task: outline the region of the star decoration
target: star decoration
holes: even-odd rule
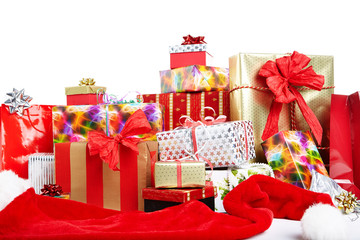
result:
[[[29,96],[24,94],[24,91],[26,90],[23,89],[19,91],[17,89],[13,88],[13,91],[7,94],[10,98],[5,101],[5,105],[9,106],[9,110],[10,114],[12,114],[16,112],[19,116],[22,116],[24,111],[25,110],[31,107],[30,106],[29,102],[33,99]]]
[[[339,195],[335,197],[336,201],[338,201],[338,208],[343,210],[343,212],[347,214],[351,213],[355,211],[355,209],[360,207],[360,205],[357,201],[357,199],[355,196],[355,194],[353,194],[350,192],[344,191]]]

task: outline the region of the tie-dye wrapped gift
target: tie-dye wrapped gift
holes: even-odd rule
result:
[[[226,122],[207,126],[203,125],[195,126],[191,128],[183,128],[170,131],[160,132],[156,134],[159,145],[159,152],[168,158],[166,160],[176,160],[196,154],[201,160],[207,159],[211,163],[214,168],[222,167],[239,166],[244,163],[255,157],[254,143],[252,121],[235,121],[233,122]]]
[[[328,177],[328,174],[310,132],[308,131],[282,131],[269,138],[261,144],[265,154],[265,156],[269,164],[272,168],[274,172],[275,178],[308,190],[311,183],[311,171],[314,170]]]
[[[227,91],[229,88],[229,70],[226,68],[204,66],[202,65],[192,65],[184,67],[177,68],[170,70],[160,71],[161,85],[161,92],[164,93],[187,92],[216,91]]]
[[[156,138],[155,134],[160,131],[163,131],[163,108],[160,104],[154,103],[128,103],[130,104],[108,105],[89,105],[67,106],[57,106],[53,107],[53,131],[54,143],[86,141],[88,132],[92,130],[103,131],[109,136],[114,136],[120,133],[127,120],[136,110],[141,109],[143,110],[151,126],[152,130],[146,134],[137,136],[147,140],[155,140]]]

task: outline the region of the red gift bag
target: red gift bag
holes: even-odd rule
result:
[[[358,197],[360,197],[360,132],[360,97],[358,91],[350,96],[333,94],[331,100],[330,131],[330,177],[337,181],[342,188],[353,193]]]
[[[23,178],[28,178],[28,155],[39,152],[53,152],[52,120],[52,106],[48,105],[34,105],[24,111],[23,117],[15,114],[10,114],[8,106],[4,105],[1,105],[0,122],[1,126],[0,135],[0,170],[11,170]]]

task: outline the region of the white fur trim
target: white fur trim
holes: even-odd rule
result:
[[[21,178],[13,172],[11,171],[0,171],[0,211],[2,210],[18,196],[24,192],[29,188],[31,187],[30,182],[27,180]]]
[[[302,231],[303,233],[303,238],[307,240],[337,240],[348,239],[346,228],[346,223],[343,214],[338,209],[327,204],[323,204],[319,203],[308,208],[305,212],[301,220]]]

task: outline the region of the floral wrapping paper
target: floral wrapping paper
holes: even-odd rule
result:
[[[207,126],[202,126],[202,125],[192,128],[186,128],[170,131],[156,133],[159,144],[159,149],[160,153],[167,157],[168,160],[176,160],[186,157],[197,152],[200,159],[204,158],[209,160],[214,167],[218,167],[239,166],[243,163],[255,158],[253,132],[252,123],[249,121],[237,121],[233,122],[226,122],[219,124]]]
[[[298,131],[281,131],[265,141],[261,144],[264,150],[267,161],[272,168],[277,179],[297,186],[305,189],[309,189],[311,182],[311,171],[314,170],[328,177],[328,174],[320,155],[309,131],[304,132]]]
[[[223,205],[223,200],[227,193],[230,191],[229,184],[228,169],[220,170],[217,169],[212,171],[207,169],[206,173],[208,177],[211,173],[211,178],[210,178],[206,180],[210,180],[213,182],[213,186],[217,188],[217,192],[218,192],[217,196],[215,198],[215,211],[218,212],[226,212]]]
[[[108,105],[90,105],[68,106],[55,106],[52,111],[53,121],[53,129],[54,143],[86,141],[88,132],[92,130],[103,131],[109,136],[113,136],[120,133],[127,120],[136,110],[141,109],[143,110],[152,128],[151,132],[137,136],[145,139],[143,140],[155,140],[155,132],[163,131],[163,108],[160,104],[154,103],[132,103],[130,104]]]
[[[229,88],[229,72],[227,68],[213,67],[204,66],[200,65],[193,65],[189,66],[177,68],[170,70],[160,71],[161,85],[161,92],[164,93],[187,92],[214,91],[227,91]]]
[[[230,93],[230,98],[231,120],[249,120],[253,121],[256,146],[256,162],[266,162],[265,156],[260,144],[262,141],[261,137],[269,114],[272,101],[274,95],[269,91],[264,91],[248,88],[236,89]],[[229,67],[230,91],[238,87],[267,87],[265,78],[258,75],[260,68],[269,60],[273,61],[278,58],[285,56],[287,54],[271,54],[239,53],[229,58]],[[330,125],[330,110],[331,96],[334,92],[333,88],[318,90],[303,90],[299,91],[308,105],[314,113],[319,121],[323,129],[323,135],[321,145],[323,147],[329,147]],[[311,59],[309,66],[312,66],[315,72],[325,77],[324,87],[329,87],[334,86],[334,73],[333,66],[334,60],[332,56],[308,55]],[[279,122],[279,131],[284,130],[290,130],[290,104],[283,104]],[[307,131],[309,127],[297,105],[295,103],[295,120],[297,129]],[[325,163],[328,163],[329,150],[319,150]]]

